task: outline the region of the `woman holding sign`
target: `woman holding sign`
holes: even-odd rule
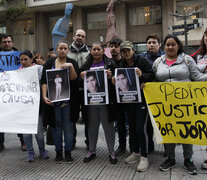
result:
[[[47,159],[49,158],[48,153],[45,149],[44,137],[43,132],[43,124],[42,109],[40,105],[39,117],[38,122],[38,127],[37,134],[35,135],[39,150],[40,156],[45,159]],[[39,80],[41,79],[42,71],[42,66],[33,64],[32,62],[33,54],[28,49],[20,54],[20,61],[21,65],[20,69],[25,68],[32,66],[37,66],[38,68],[38,74]],[[24,134],[23,137],[27,148],[28,154],[27,161],[29,162],[33,162],[34,160],[34,152],[32,140],[32,134]]]
[[[114,124],[111,120],[110,122],[109,111],[109,106],[107,105],[91,105],[87,107],[88,109],[88,123],[89,130],[88,128],[89,138],[89,151],[87,155],[84,159],[84,163],[87,163],[91,161],[96,158],[96,147],[100,122],[101,122],[105,133],[105,136],[108,148],[109,158],[111,164],[116,164],[117,160],[114,152],[115,134],[114,128]],[[85,62],[81,68],[81,78],[84,78],[87,74],[86,70],[88,70],[107,69],[106,73],[107,73],[108,78],[111,79],[112,75],[111,69],[109,68],[112,68],[112,63],[104,54],[104,48],[101,43],[97,42],[96,42],[92,44],[91,52],[88,57],[87,61]],[[92,76],[87,77],[87,78],[91,77],[91,81],[94,83],[90,83],[90,89],[95,91],[95,82],[97,80],[93,79],[92,80]],[[86,83],[89,85],[89,82]],[[88,89],[89,91],[89,87],[88,85]]]
[[[195,81],[206,81],[207,79],[207,75],[201,73],[198,68],[194,60],[189,56],[184,53],[183,46],[181,42],[175,35],[170,34],[165,37],[163,44],[164,50],[166,54],[157,59],[156,60],[153,65],[153,72],[154,70],[156,80],[160,82],[173,82],[186,81],[188,82],[192,80]],[[197,170],[193,163],[192,159],[193,151],[193,145],[189,144],[183,144],[183,152],[185,160],[184,161],[184,165],[190,174],[197,174]],[[168,157],[164,163],[160,165],[160,170],[163,171],[167,171],[172,168],[176,165],[175,158],[175,148],[176,144],[167,144],[165,145],[166,149],[166,153],[167,157]]]
[[[77,94],[75,94],[78,90],[77,79],[79,71],[78,66],[75,60],[66,57],[69,51],[69,44],[65,41],[60,41],[57,45],[56,49],[58,56],[47,60],[45,64],[43,69],[43,73],[41,81],[42,85],[42,94],[44,101],[48,106],[46,106],[46,118],[50,127],[52,127],[52,134],[56,152],[56,157],[55,159],[56,163],[61,163],[63,158],[62,151],[63,153],[63,144],[62,146],[63,141],[62,136],[64,136],[64,142],[65,144],[64,149],[65,155],[65,159],[67,163],[72,163],[73,159],[71,156],[71,152],[73,147],[74,135],[74,119],[78,118],[76,117],[78,109],[77,99]],[[60,69],[63,68],[69,68],[70,85],[71,95],[70,100],[57,102],[52,103],[50,99],[47,96],[47,89],[46,70],[51,69]]]

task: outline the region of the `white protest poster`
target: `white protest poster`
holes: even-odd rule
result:
[[[115,69],[116,90],[117,102],[120,103],[136,103],[141,102],[141,97],[139,81],[138,75],[136,73],[136,68],[119,68]]]
[[[39,113],[40,91],[38,76],[38,68],[35,66],[30,67],[13,71],[8,71],[0,74],[0,107],[1,111],[0,116],[0,132],[14,133],[37,134],[37,128]]]
[[[100,105],[109,104],[108,90],[107,75],[106,70],[96,70],[94,71],[87,71],[86,75],[84,77],[84,93],[85,105]]]
[[[48,69],[50,70],[46,70],[47,85],[48,93],[48,98],[53,102],[63,101],[71,99],[70,98],[70,82],[69,73],[69,69]]]

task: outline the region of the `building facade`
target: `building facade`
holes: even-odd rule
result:
[[[87,44],[89,45],[96,41],[101,41],[105,42],[106,32],[107,32],[105,20],[107,15],[106,10],[107,5],[111,0],[101,0],[103,1],[95,0],[25,0],[28,9],[25,13],[13,21],[8,21],[4,27],[0,27],[0,31],[6,33],[14,35],[14,42],[16,47],[21,50],[28,49],[42,53],[44,56],[52,47],[52,36],[51,34],[53,27],[58,19],[64,16],[65,4],[68,3],[73,3],[74,8],[73,9],[70,20],[70,27],[67,38],[69,42],[72,42],[73,33],[80,28],[85,30],[87,34]],[[187,14],[200,10],[187,18],[187,23],[197,22],[198,26],[202,26],[188,32],[188,45],[192,48],[191,51],[193,51],[199,46],[202,35],[207,25],[207,0],[115,0],[114,14],[116,15],[116,28],[120,38],[124,40],[128,40],[133,42],[137,51],[141,51],[145,49],[145,40],[148,34],[153,33],[158,33],[162,39],[165,35],[174,32],[168,28],[174,25],[184,24],[183,18],[177,18],[171,15],[172,13]],[[6,10],[0,7],[0,13]],[[184,42],[184,36],[178,36]],[[184,31],[182,29],[174,31]]]

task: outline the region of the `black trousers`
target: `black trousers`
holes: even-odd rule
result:
[[[147,108],[145,103],[138,103],[136,104],[127,104],[126,107],[127,114],[129,123],[129,127],[130,141],[131,147],[133,152],[137,153],[141,151],[141,156],[147,157],[147,146],[148,139],[146,131],[147,125]]]

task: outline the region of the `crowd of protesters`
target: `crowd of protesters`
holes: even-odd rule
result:
[[[200,81],[207,81],[207,28],[204,33],[201,42],[201,47],[197,52],[193,54],[193,58],[184,53],[183,46],[180,40],[174,35],[170,34],[165,37],[161,47],[161,38],[156,34],[151,34],[146,38],[147,52],[138,55],[134,50],[132,42],[128,41],[123,41],[117,38],[110,41],[108,45],[111,53],[111,59],[104,54],[104,48],[101,42],[93,42],[90,51],[86,44],[86,34],[84,30],[78,29],[74,35],[72,44],[70,46],[68,42],[63,40],[59,42],[56,48],[56,52],[49,52],[45,61],[41,54],[33,55],[32,51],[26,50],[20,54],[20,58],[21,68],[27,68],[33,66],[38,66],[39,78],[41,82],[41,92],[40,110],[38,124],[38,131],[35,136],[38,144],[40,156],[45,159],[50,158],[45,147],[43,132],[43,128],[50,127],[52,132],[52,137],[56,153],[55,161],[60,164],[63,160],[63,151],[66,163],[73,163],[72,152],[76,144],[76,123],[81,112],[82,116],[82,120],[85,124],[85,141],[88,152],[82,162],[88,163],[96,158],[96,149],[100,123],[103,127],[108,151],[109,162],[114,165],[118,162],[117,157],[125,153],[127,148],[126,122],[129,122],[129,148],[130,154],[124,161],[127,165],[139,161],[136,169],[140,172],[147,170],[150,164],[147,156],[154,151],[153,128],[149,116],[143,90],[145,83],[155,81],[159,82]],[[142,102],[138,103],[117,103],[115,87],[116,83],[115,72],[115,68],[135,68],[136,74],[139,78]],[[104,69],[107,74],[109,101],[109,105],[84,105],[84,93],[83,80],[88,71]],[[46,71],[49,69],[61,69],[64,68],[69,68],[71,99],[57,102],[52,102],[47,95],[47,88]],[[166,160],[160,166],[160,171],[167,171],[176,165],[175,154],[175,150],[176,144],[164,144]],[[182,144],[183,148],[184,165],[190,174],[197,174],[197,170],[193,162],[193,145],[187,144]],[[28,150],[27,162],[34,162],[34,152],[31,134],[17,134],[20,138],[22,150]],[[16,51],[17,49],[13,47],[13,39],[11,35],[2,35],[1,39],[1,51]],[[115,142],[115,136],[114,121],[117,121],[119,147],[115,150],[114,148]],[[4,133],[0,133],[0,152],[5,149],[4,142]],[[207,160],[202,163],[202,168],[207,169]],[[64,148],[63,145],[63,136],[64,138]]]

